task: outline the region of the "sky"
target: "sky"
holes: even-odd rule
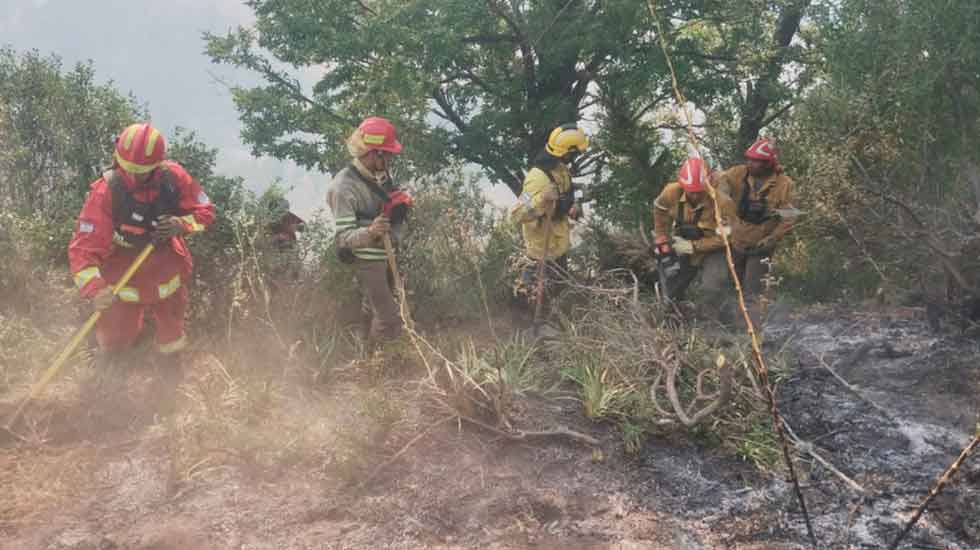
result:
[[[112,82],[124,93],[131,93],[148,105],[154,124],[168,135],[178,126],[194,130],[202,141],[219,150],[217,172],[244,177],[252,189],[260,191],[277,178],[293,189],[289,196],[295,212],[305,217],[324,205],[324,197],[329,175],[304,170],[293,163],[267,158],[254,158],[240,139],[240,122],[227,87],[214,79],[235,84],[257,84],[259,79],[248,72],[212,64],[204,52],[203,31],[223,33],[240,25],[249,25],[253,20],[252,10],[237,0],[0,0],[0,43],[21,51],[36,49],[43,54],[57,53],[68,68],[79,62],[92,60],[98,79]]]

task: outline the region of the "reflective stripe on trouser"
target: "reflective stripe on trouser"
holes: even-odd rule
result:
[[[142,331],[144,324],[144,312],[148,309],[154,317],[155,325],[155,340],[157,348],[161,353],[173,353],[181,350],[187,344],[184,332],[184,318],[188,302],[188,293],[186,287],[181,286],[168,299],[152,304],[143,304],[118,301],[102,314],[96,326],[96,337],[102,349],[115,350],[131,346]]]
[[[362,295],[366,300],[371,319],[370,337],[375,340],[396,338],[400,333],[402,324],[398,307],[396,303],[389,283],[387,263],[382,261],[373,261],[357,259],[355,263],[356,275]]]

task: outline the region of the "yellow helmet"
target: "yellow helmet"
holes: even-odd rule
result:
[[[545,149],[550,155],[561,158],[573,150],[583,154],[588,149],[588,139],[584,132],[574,123],[564,124],[554,129],[550,134]]]

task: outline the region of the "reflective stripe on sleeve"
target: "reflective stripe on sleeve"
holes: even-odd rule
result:
[[[74,281],[78,289],[82,289],[84,287],[91,281],[96,278],[100,278],[101,274],[99,268],[94,266],[90,266],[81,270],[74,275]]]
[[[356,227],[357,225],[356,217],[352,216],[349,217],[335,218],[335,224],[338,229],[343,229]]]
[[[178,274],[173,277],[170,281],[159,285],[159,299],[165,299],[174,294],[179,289],[181,284],[180,275]]]
[[[124,302],[131,303],[138,303],[140,299],[139,292],[136,288],[130,287],[122,287],[116,294],[119,299]]]
[[[385,250],[376,248],[358,248],[352,250],[355,257],[366,260],[385,260],[387,257]]]

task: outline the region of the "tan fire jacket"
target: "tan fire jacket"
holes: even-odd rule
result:
[[[724,247],[723,239],[719,233],[715,210],[719,209],[725,229],[729,229],[736,217],[734,204],[726,194],[716,191],[717,203],[708,194],[696,208],[687,201],[680,183],[674,182],[668,184],[654,202],[653,215],[655,239],[662,236],[671,237],[675,224],[695,224],[705,233],[703,238],[692,242],[694,253],[691,258],[691,265],[699,265],[706,255]]]
[[[773,174],[762,181],[750,176],[746,165],[739,165],[713,175],[712,182],[716,188],[731,197],[736,209],[736,214],[741,214],[740,207],[744,200],[758,200],[764,196],[769,210],[792,208],[791,200],[793,181],[787,176],[780,174]],[[752,224],[738,218],[733,233],[732,243],[735,248],[741,250],[755,245],[764,238],[771,236],[778,241],[792,228],[792,221],[772,216],[760,224]]]
[[[337,247],[350,249],[355,257],[365,260],[382,261],[386,259],[386,253],[381,242],[370,235],[368,228],[373,219],[382,213],[384,202],[381,197],[374,193],[364,181],[366,177],[357,172],[357,168],[352,164],[338,172],[333,178],[327,191],[327,201],[335,220],[336,227],[335,238]],[[401,225],[393,225],[391,229],[392,240],[397,242],[401,231]]]

